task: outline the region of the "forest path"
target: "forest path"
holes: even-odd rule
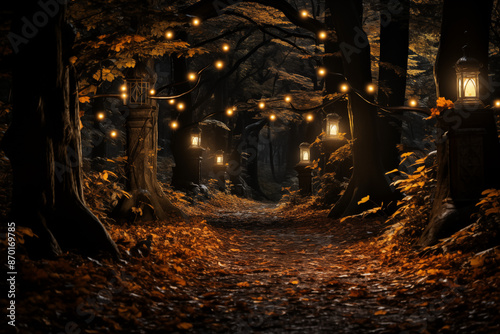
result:
[[[280,214],[272,204],[255,204],[257,206],[239,211],[221,211],[215,216],[207,219],[207,223],[216,229],[225,242],[225,251],[215,269],[207,271],[199,277],[199,290],[193,291],[195,299],[203,304],[197,319],[190,319],[193,324],[203,319],[203,324],[194,325],[195,332],[265,333],[345,333],[436,332],[446,326],[447,321],[440,319],[443,308],[457,298],[456,284],[446,278],[432,279],[427,275],[415,275],[416,264],[408,263],[407,269],[385,263],[380,248],[375,245],[373,237],[381,230],[381,224],[375,220],[340,224],[319,216],[295,219]]]

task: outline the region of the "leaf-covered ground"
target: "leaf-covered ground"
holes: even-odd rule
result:
[[[21,333],[319,333],[500,333],[500,277],[494,255],[478,257],[458,252],[445,254],[419,254],[410,250],[403,252],[384,246],[379,239],[384,224],[382,219],[353,219],[342,222],[325,219],[326,211],[293,212],[268,204],[242,201],[237,205],[230,205],[217,209],[191,211],[204,212],[204,216],[194,217],[190,223],[152,223],[123,226],[110,225],[109,230],[125,256],[121,262],[83,258],[69,254],[57,260],[32,261],[26,258],[19,259],[20,266],[16,298],[17,306],[17,330]]]

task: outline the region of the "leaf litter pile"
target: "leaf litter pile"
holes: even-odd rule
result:
[[[68,254],[56,260],[31,260],[19,254],[16,298],[17,312],[16,324],[19,333],[306,333],[491,333],[500,332],[498,264],[493,257],[482,257],[482,262],[471,261],[471,255],[459,252],[421,254],[384,245],[380,240],[384,226],[383,219],[349,219],[342,222],[325,218],[327,211],[291,211],[268,204],[239,200],[221,207],[191,208],[191,212],[205,212],[204,216],[195,217],[188,223],[174,222],[138,223],[126,225],[109,224],[108,229],[124,255],[121,261],[87,258]]]

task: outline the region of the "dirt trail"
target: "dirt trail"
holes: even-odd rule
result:
[[[492,333],[499,329],[491,317],[497,317],[498,306],[467,300],[467,295],[474,295],[473,289],[443,275],[416,274],[416,264],[387,263],[373,238],[381,229],[380,222],[372,221],[339,224],[323,218],[309,220],[285,218],[274,210],[274,205],[261,204],[253,208],[239,212],[220,211],[219,216],[207,220],[225,239],[227,251],[221,258],[216,269],[205,272],[198,278],[203,284],[194,292],[192,298],[203,305],[196,319],[191,319],[196,332],[266,333],[402,333],[475,332]]]

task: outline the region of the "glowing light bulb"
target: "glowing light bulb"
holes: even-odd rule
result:
[[[234,108],[228,108],[226,111],[226,115],[228,116],[232,116],[234,112],[233,109]]]
[[[309,15],[308,11],[306,10],[301,10],[300,14],[302,18],[307,18]]]
[[[190,74],[189,72],[188,79],[191,81],[195,81],[197,79],[197,75],[193,72],[191,72]]]
[[[271,121],[275,121],[276,119],[276,115],[275,114],[271,114],[269,117],[269,118]]]
[[[155,95],[156,93],[155,89],[151,89],[149,92],[150,95]]]
[[[215,67],[218,69],[222,69],[224,66],[224,62],[220,60],[219,60],[215,62]]]
[[[415,99],[411,99],[410,101],[409,99],[409,104],[410,106],[415,107],[418,105],[418,101]]]
[[[347,92],[349,90],[349,86],[346,84],[342,84],[340,88],[341,91],[343,92]]]
[[[201,23],[200,19],[196,18],[195,17],[192,21],[192,25],[195,26],[199,26]]]
[[[327,33],[324,31],[320,31],[318,34],[318,38],[322,40],[326,39],[327,37]]]
[[[230,48],[229,44],[225,43],[222,45],[222,49],[224,52],[228,52],[230,49]]]
[[[185,108],[185,104],[181,102],[177,104],[177,108],[179,111],[183,111]]]
[[[375,91],[375,85],[371,84],[368,84],[366,88],[367,92],[370,93],[374,93]]]
[[[127,89],[126,85],[123,85],[120,87],[121,91],[126,91]]]
[[[104,112],[98,112],[96,116],[98,120],[102,120],[106,117],[105,116]]]
[[[125,99],[127,98],[127,94],[126,93],[122,93],[121,96],[124,100]]]
[[[318,75],[322,77],[326,75],[326,69],[321,67],[321,68],[318,69]]]
[[[260,102],[258,105],[258,106],[260,109],[264,109],[265,107],[265,103],[264,102]]]
[[[500,100],[495,100],[494,103],[495,108],[500,108]]]
[[[171,99],[167,102],[171,105],[174,105],[176,103],[175,99]]]
[[[115,138],[118,136],[118,132],[116,130],[112,130],[110,133],[110,137]]]
[[[170,123],[170,127],[173,129],[177,129],[179,125],[177,121],[173,120],[175,121],[171,121]]]
[[[306,120],[309,122],[311,122],[314,118],[315,117],[311,114],[307,114],[306,116]]]
[[[169,30],[165,33],[165,37],[168,39],[173,39],[174,35],[173,31]]]
[[[291,96],[287,95],[286,97],[285,95],[285,101],[287,102],[291,102],[292,99]]]

